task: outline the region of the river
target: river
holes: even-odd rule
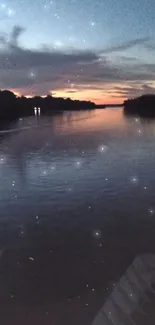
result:
[[[101,307],[116,282],[138,254],[155,251],[155,179],[154,175],[155,165],[155,120],[148,120],[125,116],[122,109],[118,108],[78,112],[66,112],[48,117],[42,116],[25,117],[0,128],[0,304],[0,318],[3,325],[90,325],[97,312]]]

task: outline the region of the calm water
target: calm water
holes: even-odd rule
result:
[[[137,254],[147,252],[155,252],[155,125],[155,120],[143,120],[124,117],[122,109],[109,109],[87,112],[75,112],[49,117],[28,117],[1,128],[0,135],[0,246],[1,250],[0,269],[0,320],[3,325],[32,325],[37,324],[44,325],[89,325],[111,290],[114,282],[116,282]]]

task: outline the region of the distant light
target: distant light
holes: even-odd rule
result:
[[[139,122],[139,118],[135,118],[135,122],[138,123]]]
[[[63,45],[64,44],[60,41],[55,41],[54,44],[56,47],[62,47]]]
[[[95,26],[95,22],[91,22],[91,25],[94,26]]]

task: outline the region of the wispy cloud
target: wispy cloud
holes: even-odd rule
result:
[[[145,38],[140,38],[134,39],[124,43],[115,45],[105,49],[103,49],[102,53],[106,53],[121,52],[127,50],[136,46],[142,45],[143,47],[149,40],[150,42],[150,38],[148,37],[143,37]]]

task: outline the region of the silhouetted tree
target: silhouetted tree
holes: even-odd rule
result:
[[[18,117],[23,116],[30,115],[34,114],[34,107],[40,107],[43,114],[49,114],[55,110],[59,112],[65,110],[71,110],[90,109],[94,109],[96,105],[92,102],[88,101],[82,101],[72,100],[69,98],[66,99],[62,98],[57,98],[50,96],[52,95],[48,95],[45,97],[35,96],[31,98],[27,98],[23,96],[19,97],[15,97],[17,96],[12,92],[8,90],[2,90],[4,91],[0,91],[0,119],[7,119],[11,120]]]
[[[149,116],[147,117],[155,116],[155,95],[151,94],[149,95],[143,95],[143,96],[132,99],[126,100],[124,103],[124,111],[126,115],[138,115],[146,117]]]

